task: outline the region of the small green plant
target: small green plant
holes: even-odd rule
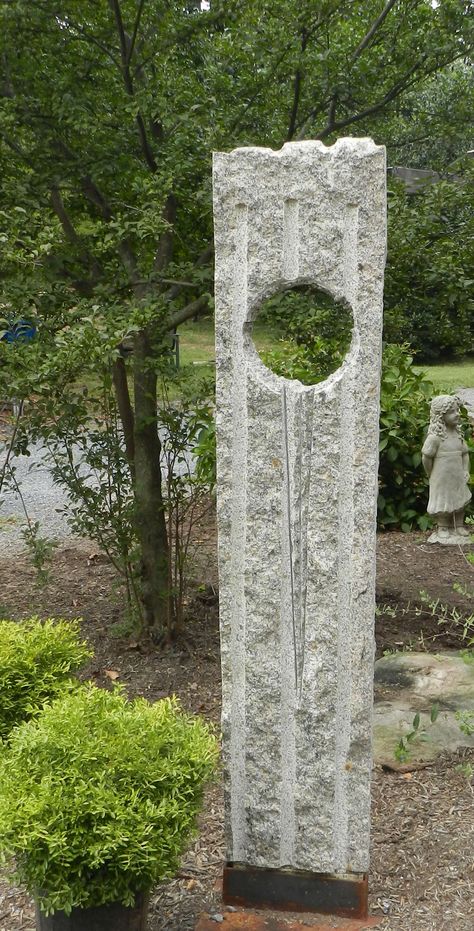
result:
[[[48,914],[116,902],[132,906],[138,894],[176,871],[181,853],[193,832],[205,784],[217,762],[217,743],[210,729],[202,720],[184,714],[173,697],[151,704],[142,698],[129,702],[119,687],[110,692],[88,683],[50,704],[38,719],[18,727],[0,761],[0,853],[4,862],[12,867],[12,879],[39,897],[41,910]]]
[[[405,763],[409,757],[413,743],[416,739],[421,740],[426,739],[426,728],[420,726],[422,721],[418,712],[414,716],[411,728],[406,734],[401,737],[395,751],[395,757],[399,763]],[[438,718],[439,712],[439,706],[434,704],[430,713],[430,723],[434,724]]]
[[[29,552],[32,564],[36,572],[36,580],[39,586],[47,584],[51,576],[51,564],[54,553],[58,545],[58,541],[40,535],[40,525],[39,521],[32,521],[28,517],[27,526],[22,529],[21,534]]]
[[[467,762],[456,766],[456,770],[459,772],[469,780],[474,776],[474,767],[471,763]]]
[[[458,711],[455,716],[461,730],[466,736],[470,736],[474,735],[474,711],[470,710],[465,710],[463,711]]]
[[[457,608],[444,604],[438,599],[433,600],[428,593],[422,590],[420,596],[422,602],[425,607],[425,611],[433,617],[437,619],[439,625],[448,624],[459,634],[460,640],[466,644],[467,650],[464,647],[464,655],[474,647],[474,613],[466,613],[460,612]],[[455,583],[452,589],[470,599],[474,599],[474,590],[467,587],[463,587]]]
[[[41,622],[37,617],[21,622],[6,620],[0,621],[0,738],[5,740],[15,726],[39,714],[44,705],[54,699],[74,682],[73,675],[93,654],[85,641],[81,640],[78,621],[48,620]]]

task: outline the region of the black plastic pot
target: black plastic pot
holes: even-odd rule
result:
[[[60,910],[46,917],[36,904],[36,931],[146,931],[148,904],[148,895],[137,895],[136,906],[130,907],[117,903],[88,908],[74,908],[69,916]]]

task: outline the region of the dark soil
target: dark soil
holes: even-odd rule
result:
[[[55,553],[50,581],[39,589],[27,557],[0,558],[0,617],[21,619],[31,615],[83,618],[83,631],[94,646],[96,656],[85,674],[106,687],[116,678],[125,684],[130,695],[142,695],[153,700],[176,692],[185,708],[219,722],[220,702],[215,546],[214,528],[210,522],[196,541],[195,584],[187,605],[185,635],[174,646],[162,651],[145,646],[124,630],[123,598],[113,569],[91,543],[70,543]],[[375,768],[373,791],[373,846],[371,880],[371,909],[381,917],[380,928],[398,931],[472,931],[474,811],[473,796],[474,753],[465,751],[415,773],[394,773]],[[426,544],[426,535],[393,533],[380,536],[378,543],[377,592],[380,613],[376,620],[377,651],[407,648],[438,650],[463,647],[461,623],[439,623],[439,608],[435,614],[421,602],[420,590],[466,614],[474,613],[474,600],[453,590],[453,584],[474,588],[474,568],[459,551]],[[178,877],[156,889],[151,902],[149,931],[192,931],[201,912],[219,915],[220,904],[216,885],[221,874],[224,854],[221,786],[219,782],[210,788],[201,820],[200,833],[184,858]],[[0,931],[34,931],[34,916],[30,898],[0,880]]]
[[[387,650],[411,649],[438,652],[444,649],[458,649],[466,646],[462,639],[462,623],[453,616],[453,610],[463,617],[474,614],[474,565],[468,561],[468,555],[474,553],[474,546],[455,548],[426,543],[428,534],[408,534],[393,532],[378,535],[377,548],[377,592],[376,643],[378,656]]]

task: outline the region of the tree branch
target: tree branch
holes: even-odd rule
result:
[[[232,134],[239,130],[245,116],[259,97],[265,91],[265,86],[271,83],[275,77],[281,64],[292,49],[294,44],[293,37],[286,45],[271,68],[263,84],[259,83],[258,89],[250,98],[230,126],[229,133]],[[337,16],[340,9],[344,4],[345,0],[341,0],[335,7],[331,8],[326,16],[322,17],[319,10],[313,22],[305,26],[307,39],[307,43],[313,38],[318,29],[324,26],[329,25],[332,19]]]
[[[132,78],[130,70],[130,41],[125,32],[119,0],[109,0],[109,5],[114,15],[119,38],[122,67],[121,68],[125,88],[129,96],[133,97],[135,92]],[[140,111],[136,116],[136,121],[143,154],[146,162],[151,171],[155,172],[157,168],[157,164],[154,157],[152,149],[149,143],[144,121]],[[135,24],[138,30],[137,21]],[[135,35],[134,45],[136,40]]]
[[[73,33],[69,33],[68,40],[71,41],[76,40],[92,44],[105,54],[120,72],[121,68],[120,61],[114,56],[110,49],[94,36],[85,31],[82,26],[68,19],[68,27],[73,30],[77,31],[78,35],[75,37]]]
[[[330,102],[328,114],[328,124],[327,122],[328,127],[334,127],[335,123],[335,118],[337,105],[338,101],[337,94],[334,94]],[[332,129],[329,131],[332,132]]]
[[[207,263],[212,257],[214,253],[214,247],[212,243],[207,246],[199,256],[194,265],[194,268],[199,268],[207,264]],[[170,301],[177,297],[181,291],[183,286],[181,283],[177,283],[170,288],[164,295],[167,300]]]
[[[118,357],[114,362],[112,371],[114,387],[120,416],[124,432],[124,439],[127,459],[133,480],[135,472],[135,448],[134,431],[135,427],[133,410],[128,387],[127,375],[125,363],[123,357]]]
[[[80,238],[75,229],[67,212],[58,186],[54,186],[51,190],[50,196],[53,209],[58,217],[63,228],[66,238],[72,243],[76,245],[80,245]]]
[[[136,17],[131,40],[130,40],[128,53],[127,60],[127,66],[129,66],[131,62],[139,28],[142,14],[145,4],[146,0],[140,0],[139,6]]]
[[[168,324],[171,331],[175,331],[177,327],[189,319],[195,317],[202,315],[209,307],[210,296],[205,294],[174,313],[169,318]]]
[[[357,123],[366,118],[373,115],[393,100],[409,87],[416,83],[416,79],[408,80],[421,66],[426,59],[426,54],[408,70],[403,78],[393,86],[391,90],[384,95],[379,101],[361,111],[327,125],[315,138],[322,140],[335,131],[352,124]],[[320,108],[319,107],[312,110],[305,120],[297,136],[297,140],[303,139],[309,123],[317,114]]]
[[[353,53],[349,61],[349,64],[353,64],[357,60],[368,45],[378,29],[382,24],[390,11],[398,0],[387,0],[385,6],[364,37]]]
[[[293,101],[287,136],[287,141],[290,141],[293,137],[296,130],[297,118],[301,92],[302,76],[302,71],[300,67],[298,67],[295,74],[294,84]],[[301,55],[304,55],[307,45],[308,37],[304,26],[301,33]]]
[[[34,163],[24,151],[18,143],[2,132],[0,133],[0,137],[7,146],[13,151],[30,167],[34,169],[35,165]]]
[[[162,272],[167,266],[172,258],[174,237],[173,228],[176,218],[176,199],[172,193],[168,195],[162,214],[166,227],[160,237],[154,261],[154,272]]]
[[[70,243],[77,247],[79,258],[91,276],[90,281],[75,282],[75,286],[79,291],[87,293],[92,291],[95,286],[102,275],[103,270],[100,264],[94,255],[85,247],[72,222],[63,201],[59,187],[55,184],[51,189],[50,195],[51,205],[60,222],[66,237]]]

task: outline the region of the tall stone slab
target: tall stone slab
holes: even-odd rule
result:
[[[341,139],[329,149],[319,142],[288,143],[281,151],[249,147],[214,156],[219,562],[223,689],[223,726],[228,861],[252,867],[284,868],[334,875],[366,873],[368,866],[374,640],[373,636],[379,397],[386,198],[384,149],[367,139]],[[311,387],[272,374],[261,361],[252,342],[252,326],[263,300],[290,285],[313,284],[351,307],[353,318],[352,344],[341,367],[322,383]]]

